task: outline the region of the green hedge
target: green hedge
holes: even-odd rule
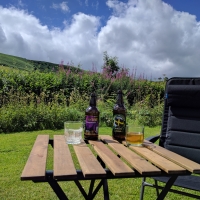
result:
[[[118,89],[122,89],[130,105],[146,98],[146,96],[150,96],[152,102],[150,103],[154,104],[154,100],[164,96],[164,81],[158,82],[151,81],[144,79],[137,79],[128,74],[124,74],[122,70],[120,73],[119,71],[115,78],[105,73],[100,73],[88,71],[81,71],[73,72],[69,69],[65,70],[61,68],[61,70],[56,72],[50,72],[44,73],[37,71],[28,72],[19,70],[0,70],[0,92],[1,96],[0,101],[0,106],[7,101],[7,97],[9,97],[11,91],[16,93],[17,92],[26,94],[30,94],[34,93],[35,95],[40,96],[43,92],[47,97],[47,101],[55,97],[52,95],[61,91],[65,96],[68,102],[71,93],[75,88],[79,90],[80,94],[86,94],[89,96],[91,92],[96,91],[98,98],[105,100],[115,95]]]
[[[100,73],[89,71],[82,71],[78,70],[74,72],[69,69],[60,68],[59,71],[46,73],[37,71],[28,72],[19,70],[10,70],[0,69],[0,132],[11,132],[31,130],[50,129],[59,129],[63,127],[63,122],[70,119],[83,119],[85,110],[88,105],[91,92],[95,91],[98,98],[97,106],[98,104],[101,114],[101,125],[111,126],[112,122],[112,109],[115,102],[117,90],[122,88],[124,95],[124,99],[128,114],[129,119],[137,120],[142,123],[151,126],[160,125],[160,121],[162,112],[162,106],[164,95],[164,81],[156,82],[144,79],[133,77],[124,71],[120,71],[113,77],[104,72]]]

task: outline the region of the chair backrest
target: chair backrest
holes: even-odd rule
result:
[[[163,117],[160,139],[159,144],[160,145],[170,150],[190,159],[196,162],[200,163],[200,78],[183,78],[175,77],[168,80],[166,84],[165,93],[165,97]]]

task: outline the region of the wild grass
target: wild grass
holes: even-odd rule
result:
[[[1,143],[0,148],[0,200],[56,200],[58,199],[48,183],[34,183],[31,181],[21,181],[20,176],[30,153],[31,149],[38,134],[49,134],[51,139],[54,136],[52,135],[63,134],[63,130],[58,130],[54,131],[50,130],[42,130],[44,131],[23,132],[8,134],[0,134],[0,139]],[[141,182],[141,178],[134,179],[132,178],[130,179],[120,179],[108,180],[109,192],[111,200],[128,200],[139,199],[140,188]],[[71,182],[61,182],[60,184],[66,193],[69,199],[75,200],[80,199],[80,200],[84,199],[81,195],[79,191],[74,182],[70,181]],[[156,193],[154,189],[150,188],[145,188],[145,196],[144,200],[156,199]],[[160,134],[160,127],[153,128],[145,127],[145,137],[152,135]],[[178,199],[186,200],[190,198],[186,197],[170,193],[169,193],[165,199],[168,200],[180,200]],[[51,146],[49,146],[47,169],[52,169],[52,164],[53,152]],[[111,128],[105,127],[100,127],[100,134],[107,134],[111,135]],[[88,191],[89,185],[89,181],[80,181],[85,190]],[[94,199],[98,200],[102,200],[103,198],[102,188]],[[76,161],[75,155],[73,153],[73,159]]]

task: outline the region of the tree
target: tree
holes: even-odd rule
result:
[[[113,77],[119,70],[120,68],[118,65],[118,58],[116,57],[110,57],[107,53],[107,51],[104,52],[104,56],[103,58],[104,62],[103,69],[107,71],[110,75],[110,72]]]

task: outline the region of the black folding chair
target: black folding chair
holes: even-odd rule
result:
[[[150,141],[154,142],[159,138],[159,145],[174,152],[198,163],[200,163],[200,78],[183,78],[175,77],[168,80],[166,84],[165,93],[165,97],[163,117],[162,125],[161,130],[161,135],[149,138]],[[174,185],[182,188],[186,188],[191,190],[200,191],[200,176],[192,175],[186,176],[178,177],[174,184]],[[140,196],[140,200],[143,200],[144,190],[145,186],[150,186],[156,188],[157,196],[159,193],[159,189],[164,188],[157,183],[161,182],[166,183],[170,177],[151,177],[155,180],[155,184],[151,184],[146,182],[146,178],[143,178]],[[200,196],[187,192],[175,189],[171,189],[168,191],[199,199],[200,199]]]

